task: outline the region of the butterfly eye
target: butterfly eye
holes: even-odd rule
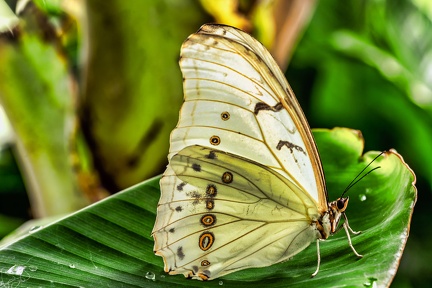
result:
[[[340,211],[341,210],[345,207],[345,199],[341,198],[343,199],[338,199],[337,202],[337,207]]]

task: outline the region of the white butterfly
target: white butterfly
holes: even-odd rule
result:
[[[157,210],[157,217],[152,234],[155,240],[154,250],[156,254],[163,257],[166,272],[173,274],[183,273],[186,277],[204,280],[214,279],[223,275],[246,268],[267,266],[286,260],[308,247],[312,241],[316,241],[318,252],[318,264],[313,276],[318,273],[320,261],[319,242],[337,231],[342,215],[345,220],[342,226],[348,235],[349,245],[357,256],[361,257],[352,246],[348,230],[354,233],[349,226],[345,213],[349,198],[340,198],[333,202],[328,203],[324,176],[316,145],[305,117],[287,81],[268,51],[256,40],[249,35],[235,28],[222,25],[205,25],[196,33],[191,35],[182,45],[180,63],[184,79],[184,91],[185,99],[177,126],[172,132],[168,166],[160,182],[161,196]]]

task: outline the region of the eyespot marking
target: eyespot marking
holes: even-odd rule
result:
[[[220,137],[219,137],[215,135],[213,136],[211,136],[210,139],[210,144],[217,146],[218,145],[221,143]]]
[[[214,225],[216,222],[216,216],[211,214],[207,214],[203,216],[202,216],[200,221],[203,226],[208,227]]]
[[[207,231],[207,232],[202,233],[199,238],[199,246],[201,250],[206,251],[209,249],[210,249],[214,242],[215,238],[213,233]]]
[[[230,113],[226,111],[224,112],[222,112],[221,115],[221,119],[224,121],[226,121],[230,119]]]
[[[214,201],[210,199],[209,199],[207,200],[206,201],[206,209],[211,210],[214,208]]]
[[[211,184],[209,184],[206,189],[206,194],[211,197],[215,197],[217,194],[217,189],[215,185]]]
[[[209,266],[211,264],[208,260],[205,260],[201,261],[201,266]]]
[[[223,182],[227,184],[232,183],[233,181],[233,174],[229,172],[224,172],[222,176],[222,182]]]

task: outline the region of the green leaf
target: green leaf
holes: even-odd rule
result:
[[[4,244],[0,252],[1,281],[12,286],[17,284],[63,287],[173,287],[203,287],[203,283],[186,279],[181,275],[171,276],[164,273],[162,259],[153,254],[153,241],[151,235],[159,194],[158,178],[153,178],[45,227],[33,227],[29,233],[12,243]],[[408,236],[411,216],[416,199],[415,176],[399,155],[392,150],[379,158],[371,166],[382,166],[363,179],[347,193],[351,196],[347,214],[352,228],[363,233],[352,237],[353,245],[365,258],[357,259],[348,246],[346,235],[342,232],[321,243],[321,270],[315,278],[309,277],[316,267],[316,247],[312,245],[289,261],[267,267],[243,270],[205,284],[206,287],[247,287],[261,285],[268,287],[331,287],[341,286],[360,287],[376,285],[380,287],[389,285],[396,272],[400,258]],[[337,128],[332,130],[316,130],[314,134],[321,154],[331,200],[338,197],[351,180],[379,153],[369,152],[362,156],[363,140],[359,131]]]

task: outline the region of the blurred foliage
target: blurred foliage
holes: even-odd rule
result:
[[[15,94],[14,102],[6,110],[20,141],[27,139],[28,146],[18,144],[21,155],[39,155],[42,150],[44,163],[33,161],[30,170],[41,176],[31,178],[46,185],[42,190],[52,190],[57,200],[45,196],[50,206],[69,201],[62,193],[83,198],[82,202],[94,202],[104,196],[160,173],[166,163],[169,133],[176,123],[181,102],[181,78],[177,62],[181,42],[203,24],[212,20],[200,5],[208,1],[113,1],[108,5],[102,1],[74,1],[38,0],[31,13],[22,12],[18,29],[0,35],[1,99]],[[432,269],[428,262],[432,255],[431,231],[425,228],[431,215],[427,206],[432,200],[432,95],[431,50],[432,2],[425,0],[373,0],[341,2],[334,0],[321,0],[318,4],[309,26],[295,50],[286,76],[295,91],[312,127],[326,127],[343,126],[361,130],[366,140],[365,150],[384,150],[395,147],[417,174],[419,197],[413,219],[411,235],[393,287],[409,287],[430,286],[432,282]],[[245,7],[245,1],[240,1],[243,13],[249,18],[256,14],[261,24],[252,23],[253,32],[268,34],[275,27],[262,19],[270,13]],[[7,187],[5,183],[14,176],[0,177],[0,186]],[[235,20],[245,22],[241,14],[233,13]],[[29,174],[28,166],[21,167],[25,175]],[[60,175],[67,175],[66,180],[58,181]],[[27,210],[27,201],[22,201],[21,205]],[[1,195],[1,202],[11,201]],[[14,8],[16,1],[7,1]],[[22,219],[30,216],[23,211]],[[38,215],[50,215],[45,211]]]
[[[23,181],[14,156],[11,147],[7,146],[3,146],[0,150],[0,177],[1,181],[0,190],[0,238],[2,238],[12,231],[14,230],[26,220],[28,220],[27,214],[30,207]]]
[[[33,5],[29,5],[21,13],[20,24],[9,33],[2,34],[0,40],[0,76],[2,80],[0,84],[1,102],[16,134],[16,147],[20,152],[22,168],[25,173],[32,203],[34,207],[33,213],[38,217],[74,211],[86,203],[78,194],[73,172],[69,160],[74,117],[74,105],[76,90],[56,32],[54,26],[50,24],[46,16]]]
[[[117,1],[105,6],[103,1],[87,1],[43,1],[17,2],[17,9],[20,22],[12,31],[0,35],[0,52],[3,56],[0,60],[0,98],[17,136],[17,144],[34,216],[42,217],[75,211],[83,206],[162,172],[166,163],[169,134],[178,119],[178,109],[182,101],[181,77],[177,62],[180,45],[185,38],[205,21],[199,4],[192,1]]]

